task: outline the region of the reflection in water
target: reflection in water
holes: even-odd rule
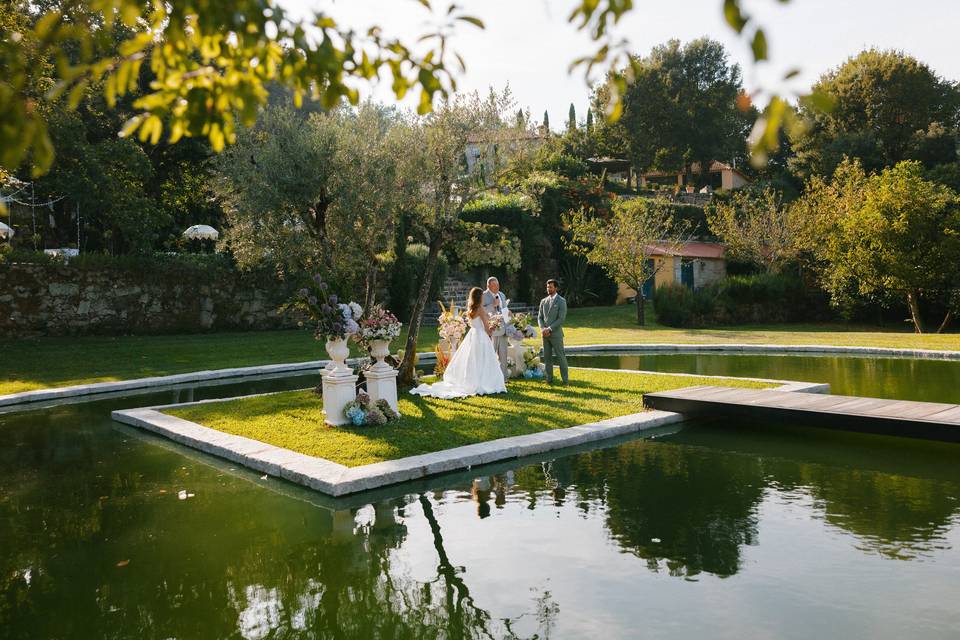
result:
[[[107,417],[112,401],[0,416],[0,627],[4,638],[463,638],[634,637],[642,625],[665,637],[744,637],[764,628],[793,638],[811,635],[946,637],[960,622],[950,587],[960,569],[960,479],[955,446],[805,430],[700,424],[656,440],[642,440],[529,463],[494,474],[443,481],[431,492],[400,487],[393,498],[328,508],[295,497],[286,484],[274,479],[251,482],[246,472],[115,430]]]

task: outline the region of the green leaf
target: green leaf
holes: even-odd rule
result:
[[[737,33],[741,33],[748,21],[742,13],[739,6],[739,0],[724,0],[723,13],[727,22]]]
[[[484,23],[478,18],[471,16],[460,16],[456,19],[470,23],[481,29],[485,29]]]
[[[767,41],[763,29],[757,29],[751,43],[751,47],[755,61],[762,61],[768,59],[767,46]]]

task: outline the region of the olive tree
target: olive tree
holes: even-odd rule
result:
[[[585,256],[590,263],[600,266],[610,278],[634,289],[638,324],[645,325],[645,300],[642,286],[663,268],[665,260],[654,260],[654,255],[679,255],[683,245],[691,239],[690,226],[683,221],[675,221],[668,205],[662,202],[644,198],[615,201],[609,217],[592,216],[581,210],[568,216],[567,222],[571,235],[569,247],[573,252]]]
[[[769,188],[759,193],[743,190],[734,192],[728,199],[717,199],[705,210],[709,228],[727,247],[728,255],[753,264],[768,272],[779,272],[787,262],[797,256],[797,244],[796,231],[788,209],[777,192]]]
[[[267,107],[254,128],[242,131],[236,143],[215,159],[217,193],[224,205],[227,223],[224,240],[244,267],[267,260],[283,270],[319,270],[345,290],[360,282],[368,306],[373,300],[379,266],[378,257],[387,249],[392,238],[394,219],[406,185],[399,180],[399,167],[404,151],[398,140],[398,117],[393,111],[368,101],[356,109],[345,107],[306,117],[288,107]]]
[[[508,90],[498,94],[492,91],[485,99],[476,94],[456,96],[442,103],[430,114],[411,120],[407,125],[403,146],[406,152],[402,181],[417,186],[415,214],[417,226],[426,239],[428,248],[424,274],[413,307],[399,377],[402,383],[411,384],[416,380],[414,361],[419,331],[440,253],[458,239],[471,238],[477,234],[477,228],[466,229],[461,218],[464,208],[483,193],[494,189],[500,176],[509,169],[514,158],[530,151],[524,143],[521,129],[513,116],[514,105]],[[465,151],[472,140],[478,155],[469,170]]]

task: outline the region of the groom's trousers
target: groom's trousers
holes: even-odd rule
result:
[[[563,337],[552,335],[548,337],[543,337],[543,362],[545,366],[545,377],[548,382],[552,381],[554,358],[559,366],[561,378],[564,383],[568,382],[568,367],[565,354]]]

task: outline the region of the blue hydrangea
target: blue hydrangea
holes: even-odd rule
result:
[[[352,406],[346,412],[346,416],[354,426],[362,426],[366,421],[367,413],[361,408],[357,406]]]

